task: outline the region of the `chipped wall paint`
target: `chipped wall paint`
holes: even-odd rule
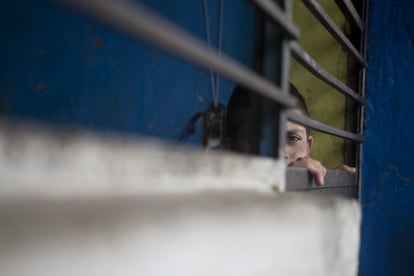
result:
[[[414,147],[414,129],[413,125],[414,107],[414,51],[413,47],[414,35],[414,2],[402,0],[370,0],[367,50],[369,66],[368,70],[366,92],[368,103],[366,110],[365,132],[366,138],[363,149],[361,204],[363,209],[362,238],[360,257],[360,276],[376,275],[414,275],[414,165],[413,161]]]
[[[73,128],[83,127],[97,129],[103,131],[155,136],[176,141],[179,137],[193,114],[207,109],[212,99],[209,73],[141,42],[130,39],[126,36],[46,1],[7,0],[0,3],[0,115],[34,119]],[[251,5],[243,1],[224,3],[222,51],[249,67],[252,60],[254,10]],[[155,0],[139,1],[206,42],[205,25],[201,0],[194,1],[186,0],[173,1]],[[214,46],[218,45],[217,40],[219,1],[208,1],[211,33]],[[226,105],[234,84],[222,79],[220,89],[220,102]],[[191,143],[200,143],[201,139],[199,133],[188,138]]]

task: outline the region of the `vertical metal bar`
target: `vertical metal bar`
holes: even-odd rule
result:
[[[290,63],[290,40],[286,38],[282,40],[282,84],[281,82],[282,93],[287,94],[285,95],[289,94],[289,85]],[[284,6],[287,17],[291,17],[293,8],[292,1],[290,0],[285,0]]]
[[[362,14],[365,27],[361,34],[361,53],[366,60],[366,49],[367,33],[367,28],[369,17],[369,0],[365,0],[363,3],[363,9]],[[358,198],[360,199],[362,183],[362,173],[363,148],[363,144],[359,144],[357,147],[357,154],[358,174],[357,178],[358,188]],[[363,134],[364,126],[365,106],[359,106],[359,110],[358,114],[359,118],[358,123],[358,127],[357,131],[361,134]],[[359,89],[360,94],[365,98],[365,90],[366,72],[366,68],[361,68],[360,74]]]
[[[264,40],[263,73],[265,77],[280,87],[283,94],[288,95],[289,61],[290,50],[288,41],[286,35],[271,21],[266,21],[264,28]],[[270,156],[275,156],[280,159],[284,156],[285,134],[286,117],[280,105],[263,98],[262,103],[261,139],[259,149],[261,155]],[[291,11],[291,0],[278,0],[276,1],[284,12]]]
[[[290,84],[289,86],[290,72],[290,62],[291,58],[290,39],[286,38],[282,40],[282,66],[281,87],[282,93],[289,96],[289,92]],[[284,159],[284,155],[286,140],[286,134],[287,118],[285,109],[280,109],[279,115],[279,156]],[[292,17],[293,7],[293,0],[284,0],[284,7],[285,13],[288,17]]]
[[[282,134],[284,131],[281,115],[281,108],[276,104],[267,100],[266,98],[261,98],[262,113],[261,124],[261,139],[259,145],[260,154],[262,155],[280,158],[282,156],[280,150],[284,142]],[[282,46],[283,34],[281,34],[273,22],[266,21],[264,27],[264,39],[263,74],[265,78],[271,81],[281,88],[282,93],[284,93],[282,85]]]

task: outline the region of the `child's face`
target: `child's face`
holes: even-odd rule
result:
[[[287,136],[286,135],[285,156],[285,160],[287,165],[289,165],[293,162],[300,158],[303,158],[309,156],[313,141],[313,136],[307,136],[306,129],[304,126],[288,121],[286,130]],[[295,109],[294,112],[302,113],[299,110]]]

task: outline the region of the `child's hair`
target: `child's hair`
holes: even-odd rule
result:
[[[298,99],[298,102],[296,108],[300,109],[303,113],[304,115],[309,116],[309,114],[306,103],[304,98],[297,89],[292,83],[290,83],[290,87],[289,92],[290,94]]]
[[[259,127],[261,120],[261,107],[264,97],[240,85],[236,85],[227,105],[226,124],[225,131],[229,149],[246,153],[259,153],[260,131]],[[309,116],[307,107],[303,97],[292,83],[290,83],[289,93],[298,99],[297,107],[304,115]],[[306,128],[307,137],[310,133],[309,128]]]
[[[292,96],[296,97],[298,101],[296,107],[297,108],[305,115],[309,117],[309,114],[306,103],[304,98],[297,89],[291,82],[289,92]],[[307,127],[305,127],[307,136],[308,138],[310,135],[310,129]]]

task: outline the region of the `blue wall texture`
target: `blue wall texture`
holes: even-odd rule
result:
[[[372,0],[369,7],[368,44],[368,58],[367,93],[368,105],[366,111],[365,133],[366,139],[363,150],[364,155],[362,172],[363,178],[361,197],[361,201],[363,209],[362,240],[360,258],[360,276],[399,275],[414,275],[414,164],[413,160],[414,148],[414,30],[414,1],[408,0]]]
[[[12,117],[34,119],[40,121],[73,128],[90,128],[106,132],[117,132],[159,137],[176,141],[185,128],[192,115],[208,108],[212,100],[210,77],[208,72],[113,30],[46,1],[7,0],[0,3],[0,115]],[[234,1],[230,3],[224,2],[222,51],[249,67],[252,61],[254,21],[254,8],[245,1]],[[139,2],[170,20],[201,40],[206,41],[205,23],[202,0],[145,0]],[[219,0],[207,0],[213,48],[218,46]],[[220,90],[220,102],[225,105],[235,85],[228,81],[222,80]],[[199,131],[195,136],[189,137],[189,142],[197,144],[201,140]]]

